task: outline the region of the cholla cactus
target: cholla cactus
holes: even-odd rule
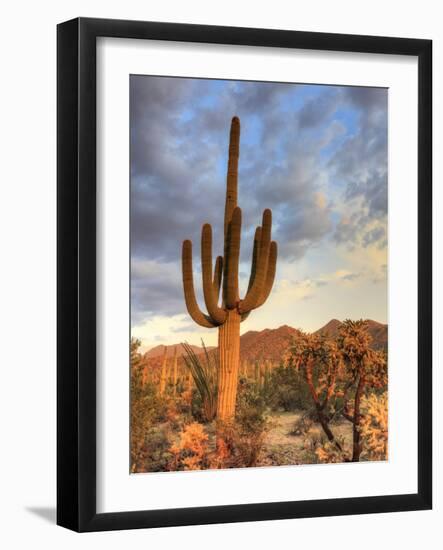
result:
[[[244,298],[240,300],[238,280],[242,212],[237,203],[237,189],[240,129],[239,117],[234,117],[231,122],[224,222],[224,254],[216,259],[214,269],[212,262],[212,225],[206,224],[202,227],[201,252],[203,287],[204,298],[208,314],[203,314],[196,301],[193,280],[192,255],[192,243],[188,240],[183,241],[182,260],[183,282],[186,305],[190,315],[196,323],[207,328],[218,327],[219,331],[218,345],[219,361],[217,417],[220,421],[227,421],[234,417],[239,369],[240,335],[240,324],[252,310],[262,305],[268,297],[272,288],[275,276],[277,253],[277,244],[271,240],[272,213],[269,209],[264,210],[262,225],[255,230],[251,272],[247,292]],[[222,288],[221,305],[219,305],[220,290]]]

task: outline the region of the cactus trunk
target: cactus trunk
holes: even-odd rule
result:
[[[173,370],[173,393],[175,396],[177,391],[178,373],[178,368],[177,351],[177,347],[175,347],[174,350]]]
[[[247,360],[244,360],[242,366],[242,375],[246,380],[248,376],[248,365]]]
[[[241,317],[236,310],[229,310],[226,321],[219,329],[218,339],[219,361],[218,390],[217,413],[217,417],[220,421],[225,422],[229,421],[235,415],[235,410],[237,387],[239,368],[240,346],[240,325]]]
[[[167,378],[167,349],[165,345],[163,356],[160,378],[160,395],[162,395],[165,393]]]

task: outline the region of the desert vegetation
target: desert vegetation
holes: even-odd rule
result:
[[[229,422],[217,423],[217,410],[220,366],[217,348],[198,347],[185,344],[158,347],[144,354],[140,353],[140,341],[131,340],[131,472],[148,472],[347,462],[387,460],[388,450],[387,349],[379,349],[380,340],[372,339],[370,331],[373,322],[344,320],[333,337],[322,331],[310,334],[288,327],[244,334],[240,339],[240,348],[245,341],[245,351],[240,353],[234,417]],[[265,341],[265,349],[258,346]]]

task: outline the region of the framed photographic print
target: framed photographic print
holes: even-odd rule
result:
[[[429,509],[432,504],[432,465],[431,166],[432,44],[426,40],[80,18],[58,25],[58,523],[77,532]]]

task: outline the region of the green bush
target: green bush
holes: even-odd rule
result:
[[[302,374],[294,368],[280,366],[273,371],[265,388],[265,396],[268,406],[273,410],[293,411],[296,410],[307,410],[312,408],[312,403],[308,388]]]
[[[192,390],[191,407],[191,414],[194,420],[200,423],[207,423],[208,420],[204,411],[204,408],[202,396],[199,390],[195,386]]]
[[[238,390],[236,408],[236,422],[243,432],[257,432],[262,430],[265,426],[267,421],[265,415],[267,407],[265,399],[262,392],[258,389],[254,383],[250,383],[245,381],[241,381]]]
[[[172,453],[169,451],[171,444],[168,429],[162,426],[153,427],[146,432],[144,439],[144,443],[139,454],[136,471],[147,472],[158,472],[167,470],[168,465],[172,457]]]
[[[135,472],[139,471],[144,461],[144,449],[146,442],[147,435],[156,423],[165,421],[166,417],[167,409],[165,401],[159,398],[154,385],[150,383],[143,385],[142,380],[142,374],[139,368],[131,368],[131,405],[130,409],[131,431],[131,471]]]
[[[227,454],[224,458],[223,463],[223,467],[233,468],[246,467],[255,467],[259,461],[260,455],[263,449],[266,435],[270,428],[270,425],[266,417],[266,403],[261,392],[257,387],[255,383],[250,383],[243,379],[240,382],[238,390],[236,406],[236,413],[234,421],[224,427],[222,436],[227,446]]]

